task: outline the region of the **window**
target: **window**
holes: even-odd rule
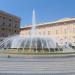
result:
[[[45,34],[45,31],[43,31],[43,34]]]
[[[11,21],[11,19],[8,20]]]
[[[2,39],[0,39],[0,42],[4,40]]]
[[[73,32],[75,33],[75,28],[73,28]]]
[[[41,34],[41,32],[38,33]]]
[[[65,25],[68,23],[64,22],[64,26]]]
[[[15,23],[18,23],[20,21],[16,20],[15,19]]]
[[[2,28],[2,30],[5,30],[5,28]]]
[[[67,36],[65,36],[64,39],[67,39]]]
[[[11,23],[10,22],[9,27],[11,27]]]
[[[2,18],[5,19],[5,17]]]
[[[16,29],[15,32],[17,32]]]
[[[75,36],[72,37],[75,38]]]
[[[65,28],[64,33],[67,33],[67,30]]]
[[[9,32],[11,32],[11,29],[8,29]]]
[[[50,33],[50,31],[48,31],[48,36]]]
[[[4,33],[0,34],[3,36],[4,36]]]
[[[18,25],[13,26],[16,28],[17,26]]]
[[[56,34],[58,34],[58,30],[56,30]]]
[[[30,34],[30,31],[27,33]]]
[[[5,25],[5,23],[2,24]]]

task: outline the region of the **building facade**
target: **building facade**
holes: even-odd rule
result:
[[[41,24],[37,24],[36,27],[36,35],[35,36],[39,34],[40,36],[43,35],[49,36],[55,38],[56,41],[57,39],[59,43],[62,44],[67,42],[72,43],[74,43],[75,41],[75,18],[65,18],[54,22],[50,22]],[[32,25],[28,26],[24,27],[26,28],[21,28],[20,35],[24,36],[28,36],[26,35],[30,34],[31,26]]]
[[[0,10],[0,40],[1,40],[6,37],[11,36],[17,34],[21,33],[20,32],[20,18],[14,15],[8,13]]]

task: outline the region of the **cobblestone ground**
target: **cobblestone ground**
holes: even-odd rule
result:
[[[36,56],[32,57],[33,56],[29,57],[25,56],[27,57],[13,57],[9,58],[5,57],[0,57],[0,75],[26,75],[24,74],[29,75],[51,75],[49,74],[54,75],[75,75],[75,57],[74,56],[72,57],[56,57],[58,58],[54,57],[48,57],[50,56],[46,57],[48,56],[44,57],[37,57],[39,56],[35,57]]]

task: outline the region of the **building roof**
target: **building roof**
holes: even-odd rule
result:
[[[1,10],[0,9],[0,13],[9,15],[17,18],[19,19],[21,18],[17,16],[9,13],[5,11]]]
[[[64,18],[59,20],[55,21],[57,22],[59,22],[68,21],[75,20],[75,18]]]
[[[36,26],[42,26],[52,24],[60,23],[64,22],[75,21],[75,18],[62,18],[64,19],[56,20],[58,21],[44,23],[36,24]],[[33,25],[29,24],[31,25],[25,25],[27,26],[20,28],[22,29],[29,28]]]

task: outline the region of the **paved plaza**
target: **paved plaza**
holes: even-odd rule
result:
[[[51,57],[47,56],[49,57],[45,56],[47,57],[43,56],[45,57],[41,56],[43,57],[39,56],[40,57],[36,56],[37,57],[33,56],[27,56],[29,57],[25,56],[27,57],[13,57],[9,58],[5,57],[0,57],[0,73],[4,74],[7,73],[9,73],[6,75],[23,75],[21,74],[26,75],[24,74],[28,75],[32,75],[30,74],[35,75],[40,75],[44,74],[49,75],[50,74],[57,75],[61,75],[59,74],[64,75],[75,75],[75,57],[73,56],[74,57],[70,56],[72,57],[57,57],[59,58],[53,57]]]

